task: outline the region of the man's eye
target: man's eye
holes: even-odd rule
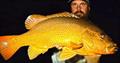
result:
[[[87,3],[81,3],[81,5],[87,5]]]
[[[75,3],[70,4],[73,6],[74,6],[77,4]]]

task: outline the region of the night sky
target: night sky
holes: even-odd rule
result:
[[[67,0],[1,0],[0,3],[0,35],[10,35],[21,34],[27,31],[25,28],[24,23],[25,20],[29,15],[34,14],[40,14],[47,15],[59,12],[67,11],[71,11],[69,9],[68,3],[67,5]],[[91,10],[89,17],[91,21],[105,31],[118,45],[119,47],[120,45],[120,0],[90,0]],[[27,52],[27,48],[28,48],[27,46],[19,49],[14,57],[13,56],[10,60],[6,61],[1,57],[0,62],[1,63],[33,63],[40,63],[38,62],[45,63],[51,63],[50,56],[52,53],[51,51],[55,51],[52,49],[43,55],[41,55],[35,59],[31,61],[28,59]],[[120,50],[113,55],[106,55],[102,56],[101,61],[101,63],[120,63],[120,60],[117,58],[120,58]],[[50,62],[46,62],[46,60],[48,61]]]

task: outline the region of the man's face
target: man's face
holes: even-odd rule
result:
[[[90,6],[88,4],[85,0],[73,0],[71,3],[71,12],[79,17],[87,17],[90,10]]]

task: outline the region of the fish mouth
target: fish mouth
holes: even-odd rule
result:
[[[112,47],[114,48],[109,48],[111,49],[107,48],[105,50],[106,54],[113,54],[117,51],[117,47]]]
[[[117,45],[118,44],[110,44],[105,50],[106,54],[113,54],[118,50]]]

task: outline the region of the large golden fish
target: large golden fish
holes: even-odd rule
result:
[[[1,36],[0,39],[0,53],[3,57],[6,61],[7,60],[12,57],[19,48],[23,46],[29,46],[28,51],[28,55],[31,60],[33,59],[42,53],[44,54],[49,48],[51,48],[55,47],[59,49],[60,49],[60,54],[59,58],[62,60],[65,60],[70,58],[76,55],[76,54],[81,55],[97,55],[108,54],[112,54],[114,53],[116,48],[116,44],[114,43],[113,42],[109,36],[107,35],[96,26],[89,22],[85,19],[80,19],[73,15],[69,13],[66,12],[64,13],[55,14],[47,16],[37,15],[33,15],[29,16],[25,23],[27,28],[29,31],[20,35],[6,36]]]

